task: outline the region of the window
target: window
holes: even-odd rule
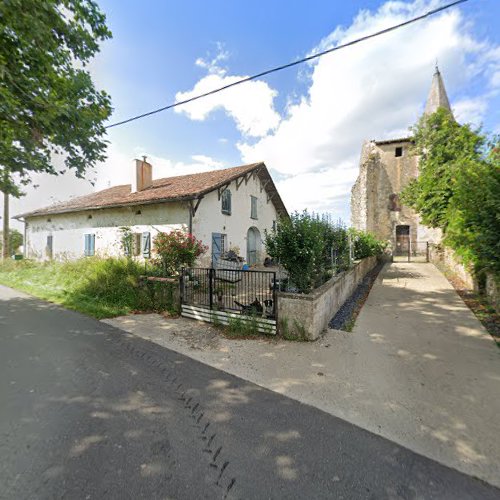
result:
[[[85,243],[84,254],[86,256],[91,256],[95,255],[95,234],[85,234],[84,237],[84,245]]]
[[[257,199],[255,196],[251,196],[251,218],[254,219],[258,219],[257,208]]]
[[[221,198],[222,202],[221,210],[223,214],[230,215],[231,215],[231,192],[229,189],[225,189],[222,194]]]
[[[395,157],[402,157],[403,155],[403,147],[401,146],[395,148]]]
[[[142,242],[141,248],[142,246],[142,253],[144,258],[150,258],[151,252],[151,236],[150,232],[143,232],[142,235]]]

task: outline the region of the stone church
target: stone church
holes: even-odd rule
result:
[[[351,193],[351,221],[354,228],[371,232],[379,238],[389,243],[389,248],[393,254],[405,254],[410,251],[416,252],[428,242],[437,244],[441,238],[441,230],[429,228],[420,223],[418,213],[400,203],[399,195],[403,188],[418,175],[418,157],[412,153],[412,137],[404,137],[385,140],[376,140],[366,141],[363,145],[361,154],[359,174]],[[440,106],[452,113],[441,74],[436,66],[426,104],[424,114],[428,115],[434,113]]]

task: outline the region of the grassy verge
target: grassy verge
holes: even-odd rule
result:
[[[34,296],[92,316],[99,319],[127,314],[135,311],[156,309],[152,295],[143,287],[139,287],[139,276],[144,273],[144,266],[129,259],[104,258],[86,258],[75,261],[38,263],[31,261],[7,261],[0,264],[0,284],[24,291]]]

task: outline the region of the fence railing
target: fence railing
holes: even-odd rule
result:
[[[200,268],[183,268],[181,274],[180,286],[181,290],[181,304],[206,308],[210,310],[236,312],[249,315],[272,319],[276,319],[276,273],[269,271],[261,271],[226,269]]]

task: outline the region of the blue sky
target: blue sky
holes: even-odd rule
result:
[[[500,132],[500,21],[498,0],[471,0],[464,5],[394,33],[324,57],[317,62],[284,71],[197,104],[173,110],[110,130],[109,160],[88,176],[97,178],[96,188],[69,175],[55,179],[37,178],[38,190],[29,189],[28,196],[13,203],[13,213],[130,180],[134,157],[145,153],[152,161],[156,178],[263,160],[269,166],[289,210],[306,208],[332,212],[335,217],[349,218],[349,192],[357,173],[362,140],[403,135],[422,110],[437,57],[453,107],[459,120],[483,124],[487,130]],[[389,2],[371,1],[232,1],[100,0],[100,6],[107,16],[113,36],[90,66],[97,85],[111,94],[115,110],[111,122],[117,121],[210,88],[389,26],[445,3],[438,1]]]

